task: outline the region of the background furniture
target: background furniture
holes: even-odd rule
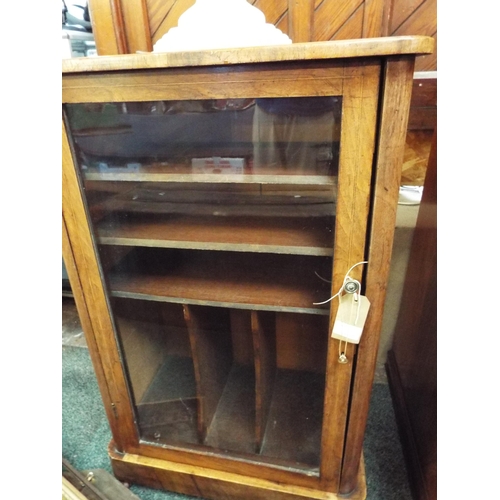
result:
[[[415,498],[429,500],[437,498],[437,294],[437,181],[436,134],[435,132],[428,166],[421,205],[415,230],[399,315],[392,346],[388,354],[387,369],[393,401],[408,468],[411,483]]]
[[[431,149],[432,139],[436,128],[437,118],[437,72],[419,72],[414,74],[414,79],[410,107],[408,128],[402,168],[401,182],[403,195],[409,193],[412,198],[418,200],[421,196]],[[387,355],[393,344],[393,338],[399,314],[405,279],[415,226],[417,221],[419,206],[415,205],[416,201],[408,201],[404,196],[400,197],[398,208],[392,258],[380,340],[375,379],[377,381],[387,381],[386,367]],[[415,206],[404,206],[401,202],[410,203]]]
[[[385,297],[413,75],[415,54],[432,52],[433,40],[424,36],[269,47],[63,61],[63,254],[113,435],[109,450],[115,474],[124,480],[211,498],[233,495],[242,498],[336,498],[337,493],[365,498],[361,454]],[[372,305],[359,346],[329,337],[338,309],[337,300],[320,304],[340,290],[347,274],[360,282]],[[293,110],[295,132],[278,142],[259,137],[258,106],[269,105],[313,108],[319,101],[330,106],[325,123],[311,128],[307,118]],[[261,148],[276,148],[283,159],[274,164],[255,161]],[[306,150],[307,162],[297,159]],[[275,130],[286,130],[281,121]]]

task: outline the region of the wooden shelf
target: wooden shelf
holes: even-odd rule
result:
[[[112,168],[102,171],[94,167],[90,167],[83,170],[84,180],[89,181],[165,182],[217,183],[299,184],[304,185],[323,185],[328,186],[336,184],[335,177],[330,175],[319,175],[299,173],[294,173],[293,168],[277,167],[262,167],[260,171],[254,170],[241,173],[194,173],[191,165],[175,164],[152,164],[142,166],[136,169]]]
[[[117,221],[115,216],[111,221],[103,219],[97,227],[98,243],[106,245],[136,246],[230,251],[329,256],[333,256],[333,217],[312,218],[256,217],[170,215],[154,214],[139,216],[141,215],[126,214]]]
[[[104,245],[114,245],[258,252],[332,256],[335,203],[333,189],[312,190],[296,186],[289,186],[281,190],[264,193],[260,191],[229,191],[219,188],[186,189],[179,191],[169,186],[158,186],[150,185],[139,189],[135,188],[123,193],[112,195],[104,202],[99,200],[98,209],[101,219],[96,221],[98,242]]]
[[[290,255],[261,254],[144,248],[135,248],[111,271],[110,280],[111,294],[116,297],[133,298],[178,303],[290,312],[299,312],[328,315],[329,305],[317,306],[313,302],[321,302],[330,297],[330,286],[317,275],[327,279],[331,274],[331,259],[327,257],[304,256],[298,257]]]

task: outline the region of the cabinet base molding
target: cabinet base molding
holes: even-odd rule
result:
[[[362,458],[358,474],[358,487],[349,497],[338,495],[334,493],[303,487],[283,484],[248,476],[220,471],[203,467],[187,465],[128,453],[122,454],[115,452],[111,443],[108,450],[114,474],[120,481],[142,485],[150,488],[173,491],[212,500],[230,499],[251,500],[302,500],[307,499],[330,500],[339,500],[349,498],[349,500],[366,500],[366,483],[364,463]]]

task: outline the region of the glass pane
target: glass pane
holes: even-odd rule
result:
[[[317,473],[319,466],[328,332],[329,304],[317,304],[330,298],[340,133],[341,97],[242,99],[111,103],[66,105],[66,112],[114,319],[117,337],[125,364],[140,437],[150,443],[216,451],[264,463]]]

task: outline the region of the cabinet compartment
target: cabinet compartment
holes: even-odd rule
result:
[[[264,432],[260,452],[264,456],[315,468],[319,466],[321,442],[322,411],[325,387],[326,357],[328,334],[328,317],[303,314],[276,313],[274,319],[274,328],[269,328],[263,332],[261,342],[266,342],[268,351],[277,353],[275,359],[268,361],[269,371],[267,375],[267,389],[261,388],[262,394],[266,391],[271,394],[265,419]],[[266,349],[256,356],[256,363],[259,358],[266,358]]]
[[[313,305],[330,297],[330,285],[326,281],[331,275],[331,258],[327,257],[284,255],[252,253],[132,247],[127,248],[128,253],[124,252],[124,247],[102,246],[103,261],[114,261],[113,256],[127,254],[109,270],[109,288],[113,296],[179,303],[307,313],[328,315],[328,305]]]
[[[324,394],[324,376],[318,373],[279,369],[276,373],[273,396],[271,404],[261,452],[263,456],[279,459],[283,462],[291,462],[311,466],[318,469],[320,459],[322,410]]]
[[[162,442],[177,444],[191,443],[195,444],[199,443],[199,436],[197,430],[197,422],[198,402],[196,390],[192,358],[171,355],[167,355],[142,400],[137,406],[138,423],[141,437],[147,441]]]
[[[112,306],[133,400],[136,406],[137,424],[142,438],[155,441],[166,439],[172,443],[199,443],[197,428],[197,399],[193,361],[189,341],[188,332],[185,325],[181,306],[174,304],[159,303],[147,301],[112,298]]]
[[[82,103],[67,105],[67,116],[72,127],[77,153],[87,181],[128,181],[183,182],[192,180],[207,183],[233,182],[258,183],[282,183],[286,177],[291,183],[308,184],[331,184],[331,176],[338,166],[338,146],[340,130],[341,97],[337,96],[295,97],[297,98],[196,100],[88,104]]]
[[[112,305],[137,416],[137,423],[141,439],[151,443],[211,449],[263,462],[285,464],[302,469],[317,470],[319,459],[326,360],[325,356],[328,327],[328,317],[315,315],[280,313],[194,305],[182,305],[132,299],[112,298]],[[290,351],[300,345],[304,346],[303,352]]]
[[[322,411],[325,385],[326,355],[328,332],[328,318],[324,316],[240,310],[185,306],[196,326],[192,331],[196,347],[202,383],[210,386],[209,396],[218,402],[206,430],[205,444],[223,451],[233,451],[245,454],[252,454],[254,460],[318,472],[321,443]],[[219,314],[224,314],[231,330],[232,362],[228,370],[228,354],[221,358],[219,353],[229,353],[220,344],[229,344],[229,335],[221,336],[221,332],[203,332],[199,325],[214,322]],[[308,346],[303,352],[291,356],[288,347],[288,342],[293,346],[301,345]],[[215,407],[213,401],[207,403],[211,408]]]
[[[255,453],[255,381],[253,361],[249,356],[241,357],[241,347],[251,342],[249,322],[245,320],[249,313],[245,311],[240,311],[223,308],[185,305],[184,312],[189,331],[194,360],[198,395],[200,403],[198,419],[199,432],[205,445],[224,451]]]
[[[170,185],[159,184],[140,187],[111,197],[96,208],[100,215],[95,229],[101,244],[174,248],[206,249],[313,255],[332,255],[335,205],[333,190],[329,188],[308,189],[303,186],[280,186],[280,190],[269,191],[253,190],[239,190],[234,185],[231,191],[210,189],[189,185],[181,190],[175,189]]]

